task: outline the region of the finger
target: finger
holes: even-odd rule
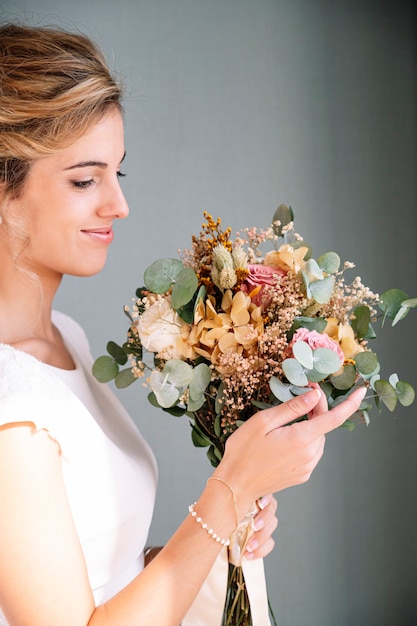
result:
[[[309,392],[296,397],[283,403],[278,406],[266,409],[261,412],[268,421],[268,432],[292,422],[296,419],[301,417],[311,412],[314,408],[321,398],[321,391],[318,389],[314,389]]]
[[[354,392],[344,401],[329,411],[316,416],[314,419],[308,422],[308,426],[318,435],[324,435],[341,426],[351,415],[357,411],[366,393],[366,388],[362,387]]]
[[[311,419],[321,414],[326,412],[328,409],[328,403],[327,398],[325,394],[321,388],[317,385],[317,387],[320,393],[320,397],[319,401],[313,409],[308,415],[309,419]]]

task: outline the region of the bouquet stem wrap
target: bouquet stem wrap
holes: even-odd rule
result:
[[[194,602],[183,621],[181,626],[270,626],[269,613],[263,559],[247,561],[241,559],[248,541],[254,532],[253,521],[258,509],[256,503],[241,522],[230,538],[231,543],[229,548],[223,548]]]

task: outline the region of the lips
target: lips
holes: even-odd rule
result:
[[[114,237],[114,234],[111,226],[106,226],[104,227],[95,228],[89,229],[83,229],[81,232],[92,240],[98,243],[106,244],[106,245],[112,242]]]

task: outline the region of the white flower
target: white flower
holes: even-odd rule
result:
[[[172,309],[168,300],[164,298],[158,298],[151,306],[144,311],[137,321],[137,327],[141,343],[148,351],[158,354],[163,358],[194,358],[195,354],[188,342],[188,338],[190,330],[190,325],[180,318],[178,314]]]

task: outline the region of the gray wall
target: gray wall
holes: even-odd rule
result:
[[[2,20],[26,17],[32,21],[78,27],[101,43],[114,69],[120,70],[127,87],[126,112],[127,178],[123,183],[132,210],[128,221],[119,224],[107,267],[100,276],[90,279],[66,279],[56,305],[74,315],[87,329],[95,356],[103,353],[108,338],[123,341],[125,328],[122,304],[129,303],[147,265],[159,256],[175,256],[177,249],[189,246],[191,234],[199,231],[203,210],[208,210],[236,229],[250,225],[267,226],[278,203],[287,202],[295,208],[297,229],[306,235],[317,254],[333,248],[345,259],[355,261],[362,279],[377,291],[396,285],[414,296],[417,292],[415,240],[417,233],[416,190],[416,33],[412,2],[371,0],[174,0],[0,0]],[[374,415],[370,426],[349,434],[343,430],[329,435],[325,456],[308,485],[288,490],[279,496],[280,528],[276,535],[276,550],[266,561],[270,593],[280,626],[407,626],[415,623],[417,569],[416,406],[408,410]],[[160,487],[151,541],[161,543],[170,535],[205,482],[209,469],[204,453],[191,447],[188,424],[150,408],[140,384],[119,394],[155,450],[160,468]],[[416,385],[416,317],[410,315],[396,330],[387,326],[376,348],[389,370],[397,371]]]

